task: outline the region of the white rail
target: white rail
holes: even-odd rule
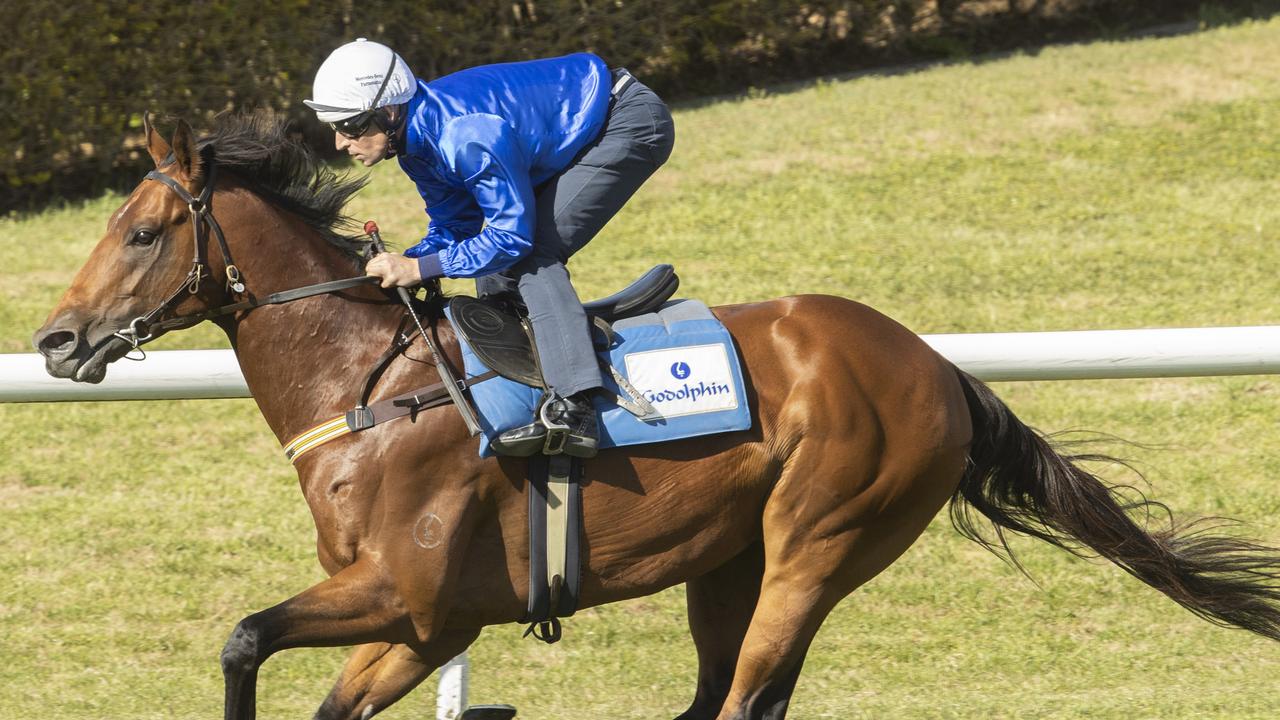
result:
[[[1274,326],[968,334],[923,335],[923,339],[944,356],[969,373],[985,381],[1145,378],[1270,374],[1280,373],[1280,327]]]
[[[1280,326],[1247,327],[925,335],[923,339],[962,369],[986,381],[1126,378],[1280,374]],[[117,361],[109,370],[106,379],[96,386],[52,378],[45,373],[43,359],[36,354],[0,354],[0,402],[22,402],[218,398],[250,397],[232,350],[153,351],[144,362]],[[841,342],[858,343],[856,336]]]
[[[93,385],[55,378],[47,375],[43,358],[36,354],[0,354],[0,402],[23,402],[234,398],[251,397],[232,350],[178,350],[150,352],[143,362],[121,360],[111,365],[103,382]]]

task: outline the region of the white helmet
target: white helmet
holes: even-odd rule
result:
[[[403,59],[387,46],[361,38],[334,49],[317,71],[313,85],[313,98],[302,102],[315,111],[320,122],[336,122],[378,107],[401,104],[412,98],[416,91],[416,79]]]

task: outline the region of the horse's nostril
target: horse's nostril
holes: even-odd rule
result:
[[[74,351],[78,343],[78,334],[72,331],[54,331],[38,341],[38,350],[46,356],[65,355]]]

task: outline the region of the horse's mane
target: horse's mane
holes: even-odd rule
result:
[[[286,132],[287,123],[282,119],[262,111],[250,114],[222,114],[216,117],[211,132],[197,141],[205,160],[213,159],[219,169],[233,172],[268,201],[297,215],[332,244],[362,263],[359,252],[367,246],[354,220],[343,212],[346,202],[367,183],[368,177],[335,172],[321,162],[309,148]]]

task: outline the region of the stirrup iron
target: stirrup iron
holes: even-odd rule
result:
[[[551,420],[548,410],[551,405],[560,398],[552,392],[539,409],[539,418],[547,431],[542,452],[547,455],[556,455],[562,453],[569,438],[571,429],[569,425],[562,423],[556,423]]]

